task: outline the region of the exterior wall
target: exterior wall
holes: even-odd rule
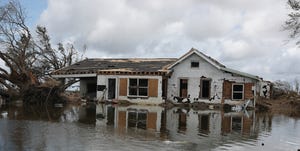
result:
[[[112,78],[116,79],[116,99],[121,100],[125,100],[129,101],[133,103],[144,104],[158,104],[163,103],[162,94],[162,77],[160,76],[147,76],[127,75],[98,75],[97,78],[97,85],[105,85],[107,89],[108,83],[108,79]],[[128,97],[128,88],[129,82],[127,81],[131,78],[135,78],[139,79],[143,78],[144,79],[148,79],[148,97]],[[97,99],[101,99],[104,94],[104,100],[107,100],[108,96],[108,93],[104,91],[97,91]]]
[[[247,94],[246,92],[247,97],[251,97],[250,93],[252,93],[252,85],[249,93],[249,88],[250,84],[255,85],[255,80],[248,78],[234,75],[230,73],[227,73],[218,69],[212,65],[202,58],[195,54],[193,54],[175,66],[173,67],[173,71],[171,76],[168,80],[168,100],[177,101],[173,98],[179,96],[179,90],[180,92],[179,83],[180,79],[188,79],[188,93],[190,96],[190,101],[195,102],[199,101],[209,103],[221,103],[223,95],[223,84],[225,80],[232,81],[236,83],[241,83],[246,84],[247,88]],[[204,99],[200,98],[200,80],[202,76],[211,80],[210,91],[210,99]],[[199,68],[191,68],[191,61],[199,61]],[[231,93],[231,87],[229,90],[224,90],[224,93]],[[230,97],[228,101],[225,98],[226,103],[232,103]],[[238,101],[234,101],[234,103]],[[229,91],[230,89],[230,92],[226,92]]]

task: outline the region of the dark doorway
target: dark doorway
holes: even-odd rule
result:
[[[91,98],[95,98],[96,97],[96,93],[97,87],[96,83],[87,83],[87,89],[86,96],[90,97]]]
[[[180,97],[185,98],[187,98],[188,94],[188,80],[186,79],[180,79]]]
[[[108,79],[108,99],[115,99],[116,91],[116,79]]]
[[[208,79],[201,79],[201,84],[200,82],[201,88],[200,94],[201,98],[209,98],[210,96],[210,87],[211,83],[210,85],[211,82],[210,81],[212,80]]]
[[[168,83],[168,79],[163,78],[162,81],[162,96],[163,98],[167,98],[167,89]]]

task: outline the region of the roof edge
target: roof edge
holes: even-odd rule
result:
[[[258,76],[257,76],[247,73],[235,70],[230,68],[222,67],[221,66],[221,70],[236,74],[246,77],[260,81],[261,80],[263,80]]]

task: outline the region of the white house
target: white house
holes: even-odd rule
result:
[[[257,93],[259,96],[261,87],[260,84],[262,80],[256,76],[242,72],[227,68],[223,65],[212,58],[193,48],[178,59],[174,58],[132,58],[110,59],[86,59],[67,67],[58,70],[52,73],[52,76],[56,78],[80,78],[80,92],[83,97],[89,97],[94,99],[113,100],[127,100],[134,103],[145,104],[158,104],[163,103],[166,99],[172,101],[177,102],[183,99],[190,100],[190,102],[222,103],[234,104],[243,103],[247,100],[252,100],[252,105]]]

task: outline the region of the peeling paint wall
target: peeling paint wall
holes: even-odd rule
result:
[[[236,83],[255,83],[255,80],[249,78],[231,74],[218,69],[214,66],[202,58],[195,54],[193,54],[175,66],[173,67],[172,74],[168,80],[168,99],[176,102],[177,100],[173,97],[178,97],[180,92],[180,82],[179,84],[180,79],[188,79],[188,93],[191,102],[196,102],[198,101],[210,103],[221,103],[223,95],[223,84],[224,80],[233,81]],[[207,78],[211,80],[210,87],[210,94],[209,98],[202,98],[199,96],[201,87],[200,82],[201,77],[203,78]],[[190,63],[195,61],[199,62],[199,68],[192,68]]]
[[[271,82],[267,81],[261,81],[260,84],[260,94],[259,92],[261,98],[262,97],[267,99],[270,99],[271,93]]]

